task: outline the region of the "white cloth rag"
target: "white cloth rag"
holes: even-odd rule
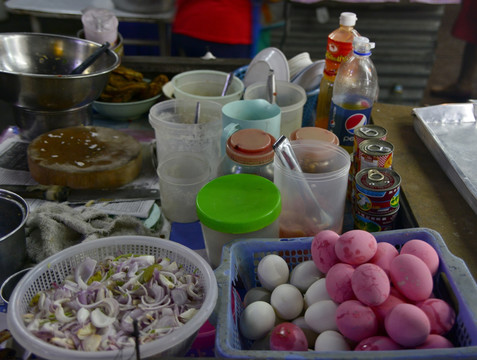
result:
[[[90,208],[76,209],[65,204],[51,203],[45,203],[30,213],[26,223],[26,230],[27,252],[32,262],[39,262],[52,255],[68,247],[75,245],[84,241],[88,241],[108,236],[127,235],[140,235],[155,236],[155,234],[138,219],[132,216],[120,215],[122,216],[112,217],[95,209]]]

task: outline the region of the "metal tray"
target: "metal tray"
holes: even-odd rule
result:
[[[477,215],[477,159],[476,155],[477,149],[477,122],[474,113],[474,106],[471,102],[467,104],[446,104],[413,109],[416,116],[414,123],[415,130],[452,182]]]

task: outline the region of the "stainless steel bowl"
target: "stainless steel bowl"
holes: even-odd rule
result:
[[[21,269],[24,265],[26,258],[26,247],[25,224],[29,213],[29,209],[28,205],[24,199],[18,195],[12,192],[6,190],[0,189],[0,285],[11,275]]]
[[[60,111],[83,106],[89,104],[100,95],[107,83],[110,72],[118,66],[120,61],[118,56],[114,51],[109,50],[100,56],[84,73],[77,75],[69,75],[69,73],[97,49],[101,45],[94,42],[74,37],[58,35],[35,33],[1,33],[0,38],[0,98],[18,107],[32,110],[51,111]]]
[[[173,10],[175,2],[174,0],[112,0],[116,8],[121,10],[130,12],[135,13],[147,13],[145,14],[154,13],[158,13],[167,12]]]

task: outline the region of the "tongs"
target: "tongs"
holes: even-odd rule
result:
[[[328,213],[322,208],[319,203],[303,173],[302,169],[297,159],[290,142],[283,134],[273,145],[273,149],[279,159],[284,167],[295,172],[298,183],[296,187],[300,193],[298,194],[304,199],[312,199],[313,206],[316,208],[316,211],[311,211],[310,214],[318,214],[318,217],[313,217],[314,222],[318,227],[317,231],[325,230],[332,225],[332,220]]]

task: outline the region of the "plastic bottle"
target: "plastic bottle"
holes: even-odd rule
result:
[[[368,38],[360,36],[354,39],[353,44],[353,53],[348,60],[341,64],[338,71],[334,85],[329,120],[329,129],[338,136],[341,145],[350,153],[352,152],[354,137],[354,130],[359,127],[367,124],[370,118],[373,105],[378,96],[378,76],[374,65],[370,57],[372,48],[374,48],[374,43],[369,42]]]
[[[356,14],[349,12],[344,12],[340,14],[340,27],[332,32],[328,36],[327,49],[325,59],[325,67],[323,77],[320,84],[320,91],[318,97],[315,126],[327,129],[328,125],[329,115],[333,86],[338,69],[342,61],[346,60],[352,51],[352,45],[353,39],[360,34],[354,29],[357,19]]]

